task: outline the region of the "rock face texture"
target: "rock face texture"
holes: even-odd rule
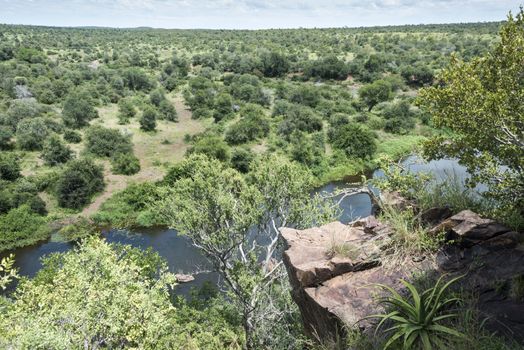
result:
[[[436,208],[420,215],[421,220],[434,227],[428,231],[432,234],[444,234],[450,242],[435,255],[421,259],[409,259],[400,266],[388,266],[382,250],[389,244],[393,230],[372,216],[346,225],[336,221],[321,227],[304,230],[282,228],[281,232],[285,245],[284,260],[293,290],[293,297],[300,309],[306,331],[315,339],[333,339],[342,334],[346,326],[358,328],[366,333],[374,330],[374,320],[365,317],[382,311],[375,301],[379,291],[374,285],[385,284],[402,291],[399,279],[412,279],[415,272],[428,276],[437,276],[442,274],[465,275],[460,282],[460,288],[474,292],[479,296],[477,308],[490,320],[486,324],[491,329],[524,343],[524,300],[511,294],[520,277],[524,286],[524,234],[514,232],[492,220],[486,219],[470,211],[464,211],[452,216],[448,208]]]

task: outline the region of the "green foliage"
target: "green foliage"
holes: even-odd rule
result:
[[[425,153],[431,160],[446,157],[457,157],[465,165],[472,176],[470,186],[483,182],[490,188],[486,194],[499,201],[499,205],[508,208],[519,208],[520,215],[524,217],[524,165],[524,110],[521,102],[524,97],[524,83],[520,76],[524,73],[521,60],[524,50],[524,12],[522,8],[516,17],[510,15],[500,31],[501,40],[487,55],[467,63],[454,56],[448,68],[438,76],[440,85],[421,90],[419,104],[432,115],[434,126],[447,129],[452,132],[435,138],[426,144]]]
[[[72,93],[67,96],[64,102],[62,113],[62,117],[65,125],[72,128],[80,128],[88,125],[89,121],[93,119],[98,118],[98,113],[92,104],[90,97],[82,93]]]
[[[23,205],[19,207],[12,209],[6,214],[0,216],[0,226],[2,229],[2,233],[0,236],[0,251],[8,250],[33,244],[39,241],[47,239],[50,233],[50,229],[47,225],[45,218],[39,215],[34,213],[28,205]]]
[[[335,148],[343,150],[348,157],[363,158],[361,159],[370,158],[374,154],[377,148],[375,140],[375,135],[370,130],[355,123],[350,123],[337,128],[331,129],[329,134],[331,143]]]
[[[18,123],[17,127],[16,136],[16,140],[18,147],[24,150],[30,151],[37,150],[41,150],[43,146],[44,142],[46,138],[49,134],[49,130],[43,118],[34,118],[32,119],[24,119]]]
[[[443,275],[434,286],[420,293],[415,286],[406,281],[401,280],[402,285],[409,290],[410,297],[404,297],[392,288],[383,284],[376,285],[390,295],[379,299],[380,303],[388,309],[387,314],[371,316],[382,319],[377,327],[376,333],[386,321],[391,321],[393,325],[384,332],[394,332],[385,344],[384,349],[390,348],[393,344],[401,344],[403,349],[419,349],[430,350],[435,348],[440,349],[446,348],[446,340],[452,337],[465,337],[462,333],[442,325],[442,321],[456,318],[458,314],[446,313],[446,309],[458,302],[459,298],[447,298],[445,293],[448,288],[461,277],[454,278],[442,285]]]
[[[346,79],[349,71],[347,66],[344,61],[339,60],[336,56],[331,55],[314,62],[309,63],[304,72],[307,77],[311,77],[327,79],[332,79],[341,80]]]
[[[386,119],[384,130],[391,133],[402,134],[406,134],[415,127],[415,119],[416,113],[412,110],[410,105],[407,100],[401,100],[401,101],[387,105],[385,109],[382,112],[383,117]]]
[[[41,155],[42,158],[47,165],[54,166],[61,164],[67,163],[73,157],[73,153],[71,149],[66,145],[65,145],[58,135],[52,135],[46,139],[44,143],[43,148]]]
[[[101,208],[93,217],[94,221],[100,225],[110,225],[114,227],[123,227],[121,228],[136,226],[148,227],[154,225],[164,224],[158,216],[154,214],[151,209],[161,198],[159,192],[159,188],[156,184],[145,182],[147,183],[132,184],[122,191],[118,192],[102,204]]]
[[[11,128],[7,126],[1,126],[0,124],[0,150],[7,150],[12,148],[12,143],[13,133]]]
[[[118,104],[119,114],[118,113],[119,124],[126,124],[128,123],[130,119],[134,118],[136,115],[136,111],[134,106],[132,102],[128,99],[123,99],[119,100]]]
[[[233,150],[231,158],[231,166],[235,169],[241,173],[248,173],[250,170],[251,164],[255,158],[255,154],[248,148],[242,147],[238,147]]]
[[[132,154],[128,153],[119,153],[112,157],[111,161],[112,167],[112,172],[115,174],[130,175],[134,175],[140,171],[140,162],[138,158]]]
[[[146,108],[143,112],[141,117],[140,118],[139,122],[140,124],[140,128],[145,131],[154,131],[156,128],[157,123],[156,122],[158,115],[156,111],[152,108]]]
[[[231,96],[227,93],[220,93],[216,98],[214,104],[214,109],[213,116],[216,122],[229,118],[233,113],[233,100]]]
[[[65,131],[63,136],[65,141],[76,144],[81,142],[82,141],[82,137],[81,134],[74,130],[71,130],[69,129]]]
[[[59,205],[64,208],[79,209],[88,204],[92,196],[103,189],[105,185],[102,168],[98,166],[90,159],[77,159],[69,162],[59,177],[56,186],[56,193]]]
[[[369,111],[380,102],[385,102],[393,98],[393,94],[392,87],[390,83],[384,80],[378,80],[370,84],[364,86],[360,88],[358,93],[360,98],[367,106]]]
[[[321,118],[311,108],[294,104],[292,105],[286,105],[289,107],[282,112],[285,117],[285,119],[280,123],[278,131],[283,137],[288,137],[296,130],[310,133],[321,130],[323,126]]]
[[[231,153],[230,148],[226,142],[221,138],[217,136],[206,136],[199,139],[187,152],[187,154],[203,154],[210,158],[217,159],[224,162],[228,162],[231,157]]]
[[[84,217],[80,217],[77,221],[71,224],[65,226],[61,228],[57,233],[67,241],[75,241],[86,238],[91,236],[95,236],[100,234],[100,232],[93,223]]]
[[[85,149],[87,153],[102,157],[113,157],[119,154],[132,154],[133,146],[130,136],[122,134],[119,130],[106,128],[98,125],[97,126],[93,126],[88,129],[85,134]]]
[[[270,128],[269,122],[265,115],[263,108],[254,104],[248,104],[242,108],[240,112],[241,119],[237,122],[228,128],[225,138],[228,143],[233,145],[245,143],[256,140],[258,138],[264,137],[268,135]]]
[[[178,115],[176,110],[174,106],[166,99],[160,102],[158,110],[159,110],[161,118],[168,121],[174,122],[178,121]]]
[[[0,152],[0,179],[10,181],[14,181],[21,176],[20,170],[21,171],[20,163],[18,157],[13,153],[4,152]]]
[[[19,278],[18,274],[18,270],[14,266],[14,255],[10,254],[9,256],[3,257],[0,261],[0,290],[5,290],[7,287],[14,279]]]
[[[272,51],[264,51],[260,56],[261,66],[261,70],[265,77],[277,77],[281,76],[285,74],[289,71],[290,65],[288,58],[282,54],[278,52]]]
[[[131,247],[117,248],[99,239],[90,238],[73,251],[48,258],[44,263],[44,268],[34,279],[23,281],[13,303],[7,307],[0,323],[2,347],[27,348],[39,347],[80,349],[85,346],[94,347],[121,348],[123,343],[128,347],[147,349],[164,348],[180,349],[184,335],[179,338],[176,329],[175,317],[176,312],[169,300],[169,291],[175,283],[175,277],[168,272],[165,263],[157,264],[158,259],[152,259],[145,253]],[[60,322],[66,318],[69,322]]]

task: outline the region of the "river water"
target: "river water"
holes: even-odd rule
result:
[[[178,285],[176,292],[182,295],[187,295],[191,288],[200,286],[206,281],[216,283],[218,276],[214,274],[208,261],[200,253],[197,249],[193,247],[187,238],[178,235],[176,231],[162,227],[139,228],[128,231],[112,229],[103,233],[108,242],[127,244],[144,249],[151,248],[166,260],[171,272],[191,274],[195,277],[195,281]],[[31,277],[35,275],[41,267],[41,257],[51,253],[68,251],[74,247],[73,243],[51,240],[32,246],[22,248],[9,252],[15,254],[16,266],[19,270],[20,275]],[[406,167],[415,172],[423,171],[432,173],[440,181],[452,176],[462,180],[467,176],[466,169],[453,160],[443,160],[421,163],[414,157],[410,157],[403,161]],[[371,201],[365,193],[347,197],[340,205],[342,213],[339,219],[342,223],[347,223],[361,217],[365,217],[371,214]],[[334,193],[338,190],[349,187],[346,181],[331,182],[315,191],[328,195]],[[372,175],[377,178],[384,174],[380,171],[375,171]],[[355,178],[348,178],[349,181],[355,181]]]

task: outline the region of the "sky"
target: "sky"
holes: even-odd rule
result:
[[[511,10],[515,13],[524,0],[265,0],[75,0],[0,0],[0,23],[60,26],[149,27],[164,28],[254,29],[274,28],[349,27],[384,25],[499,21],[505,19],[507,14]]]

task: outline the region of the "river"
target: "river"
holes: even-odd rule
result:
[[[206,281],[217,282],[217,275],[211,272],[211,267],[208,261],[200,253],[197,249],[193,247],[187,238],[178,235],[176,231],[162,227],[155,227],[151,228],[140,228],[127,231],[114,229],[103,232],[105,238],[110,242],[126,244],[145,249],[150,247],[166,260],[170,270],[175,273],[182,273],[191,274],[195,277],[195,281],[178,285],[176,292],[182,295],[187,295],[191,288],[200,286]],[[56,241],[52,238],[49,241],[11,251],[16,256],[16,266],[19,270],[19,275],[31,277],[35,275],[41,267],[41,257],[51,253],[68,251],[74,247],[74,243]],[[465,168],[461,166],[454,160],[443,160],[421,163],[414,157],[409,157],[403,162],[409,169],[415,172],[423,171],[433,173],[440,182],[451,175],[463,180],[467,175]],[[359,194],[346,198],[340,205],[342,213],[340,219],[344,224],[361,217],[370,216],[371,208],[371,202],[367,194]],[[328,195],[340,189],[349,187],[346,181],[331,182],[315,191]],[[380,171],[375,171],[372,176],[379,177],[384,174]]]

